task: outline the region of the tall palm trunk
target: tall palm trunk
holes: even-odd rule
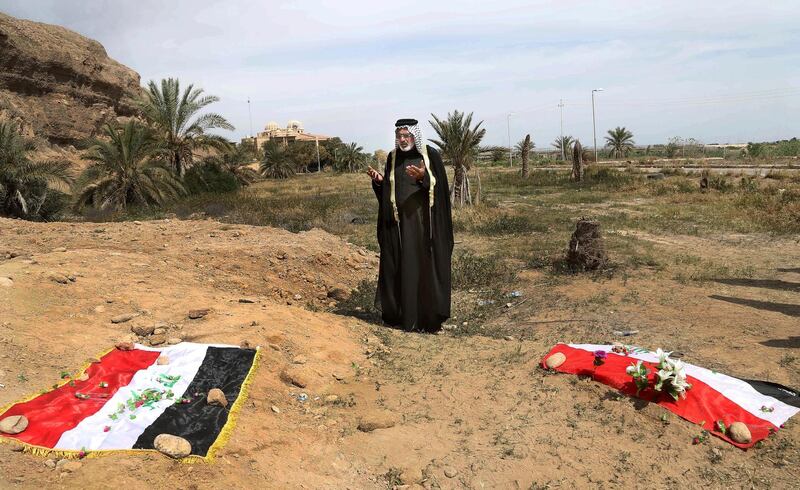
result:
[[[467,186],[466,168],[462,165],[454,165],[454,177],[452,193],[452,203],[459,206],[463,206],[465,203],[464,199],[467,189],[466,184]]]
[[[584,172],[582,154],[583,150],[580,143],[577,139],[574,144],[573,151],[573,167],[572,176],[575,182],[580,182],[583,180]]]
[[[522,148],[521,156],[522,162],[522,176],[527,178],[529,171],[528,167],[529,161],[529,154],[531,142],[530,134],[527,134],[523,143]]]
[[[176,175],[180,176],[181,178],[183,175],[183,166],[180,155],[179,153],[174,153],[173,158],[173,164]]]

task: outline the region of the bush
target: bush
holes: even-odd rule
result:
[[[733,189],[733,184],[729,182],[726,176],[720,174],[708,175],[708,188],[717,190],[721,192],[727,192]]]
[[[239,187],[239,184],[236,178],[232,173],[224,171],[216,165],[208,164],[192,166],[186,173],[184,177],[184,185],[189,194],[199,194],[205,192],[220,193],[236,191]]]
[[[454,288],[463,290],[478,287],[497,286],[511,281],[515,275],[512,269],[497,255],[479,256],[469,252],[464,252],[455,256],[452,262],[452,284]]]
[[[641,177],[635,176],[630,172],[621,171],[613,168],[590,166],[586,170],[584,176],[584,182],[580,184],[581,186],[598,187],[609,190],[616,190],[626,188],[635,184],[637,180],[641,180]]]
[[[541,223],[535,223],[527,216],[508,214],[503,214],[495,218],[487,220],[475,227],[475,231],[481,234],[491,236],[513,234],[519,234],[533,232],[546,232],[548,229],[546,225]]]

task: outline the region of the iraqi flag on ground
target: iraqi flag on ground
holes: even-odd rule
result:
[[[551,368],[561,372],[591,377],[630,396],[635,396],[656,403],[683,418],[702,427],[717,436],[741,448],[748,448],[777,430],[791,417],[800,412],[800,396],[797,391],[775,383],[742,379],[733,377],[684,362],[687,381],[692,387],[685,392],[685,398],[680,397],[676,400],[667,393],[655,391],[652,386],[659,359],[655,353],[638,347],[625,346],[623,352],[615,353],[613,345],[575,344],[558,344],[542,359],[542,366],[546,368],[548,359],[561,352],[566,358],[558,365],[561,356],[553,358],[549,364],[558,364]],[[649,370],[649,387],[637,393],[637,385],[625,369],[640,360]],[[751,435],[750,442],[736,442],[727,430],[736,421],[746,425]],[[595,354],[598,350],[607,354],[600,366],[595,363]]]
[[[55,453],[65,457],[97,454],[106,451],[129,450],[153,450],[155,437],[164,433],[182,437],[191,444],[191,458],[210,459],[232,430],[237,412],[246,397],[246,392],[257,363],[258,351],[231,346],[190,343],[179,344],[159,349],[135,344],[132,350],[113,349],[92,363],[75,379],[67,377],[52,390],[0,410],[0,422],[19,420],[12,416],[24,416],[28,425],[18,434],[0,433],[1,438],[12,438],[22,443],[28,451],[39,454]],[[221,389],[227,400],[227,406],[208,404],[207,393],[214,388]],[[24,426],[24,420],[10,431],[15,432]]]

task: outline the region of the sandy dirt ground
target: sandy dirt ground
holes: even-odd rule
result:
[[[524,271],[518,281],[523,298],[499,312],[484,328],[503,332],[501,337],[459,336],[457,328],[438,335],[408,334],[330,313],[335,289],[348,290],[377,273],[376,255],[319,230],[296,234],[272,228],[222,224],[211,220],[110,223],[34,223],[0,220],[0,292],[0,407],[53,385],[61,371],[73,370],[117,341],[131,336],[131,325],[166,322],[169,336],[189,341],[260,345],[265,353],[234,435],[213,464],[186,465],[155,454],[87,458],[72,472],[47,467],[44,460],[0,443],[0,487],[7,488],[612,488],[793,488],[800,477],[800,424],[794,419],[759,449],[743,451],[715,438],[702,445],[690,444],[699,429],[656,406],[635,402],[591,381],[542,371],[536,364],[555,342],[615,341],[613,330],[638,329],[635,344],[682,351],[687,361],[732,374],[800,386],[800,244],[792,238],[641,236],[666,252],[687,251],[755,271],[751,279],[682,282],[641,271],[613,279],[577,278],[561,282],[538,271]],[[124,312],[138,315],[127,323],[113,324],[109,319]],[[210,309],[203,319],[187,319],[189,309]],[[386,427],[367,432],[359,429],[371,423]],[[286,380],[302,379],[307,386],[299,389]],[[295,398],[301,392],[309,394],[306,403]],[[541,284],[549,281],[546,299]]]

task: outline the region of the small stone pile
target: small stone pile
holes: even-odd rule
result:
[[[137,342],[152,346],[173,345],[180,343],[182,339],[172,331],[177,330],[177,326],[169,324],[165,322],[157,322],[154,324],[135,324],[131,326],[131,332],[137,336]]]

